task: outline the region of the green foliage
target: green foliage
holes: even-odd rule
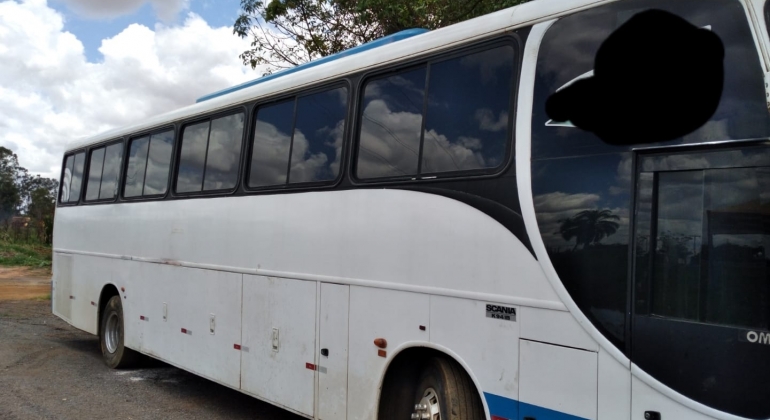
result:
[[[252,66],[267,65],[267,74],[279,69],[295,66],[322,57],[339,52],[372,40],[410,28],[435,29],[522,3],[528,0],[471,0],[467,1],[447,0],[241,0],[241,13],[235,22],[233,32],[243,38],[251,38],[251,48],[240,55],[244,63]]]
[[[51,243],[53,228],[53,220],[58,183],[55,179],[45,178],[38,175],[33,176],[24,168],[19,165],[17,155],[10,149],[0,146],[0,241],[4,236],[6,240],[23,238],[28,242],[34,232],[35,241],[47,244]],[[13,217],[22,214],[31,219]]]
[[[0,233],[0,266],[26,266],[36,268],[46,268],[51,266],[52,256],[51,247],[33,243],[19,243],[14,241],[4,240]]]

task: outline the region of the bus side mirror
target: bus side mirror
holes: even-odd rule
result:
[[[593,132],[606,143],[617,145],[652,143],[675,139],[695,131],[712,117],[717,108],[722,94],[724,74],[724,47],[719,37],[707,28],[698,28],[676,15],[660,10],[649,10],[635,15],[608,37],[600,47],[596,56],[593,76],[581,79],[552,94],[546,102],[546,112],[553,121],[569,122],[578,128]]]

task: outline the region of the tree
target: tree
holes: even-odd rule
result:
[[[31,192],[27,215],[33,218],[38,229],[38,236],[41,241],[49,245],[52,239],[56,194],[56,189],[52,190],[44,186],[40,186]]]
[[[28,170],[20,166],[18,162],[18,156],[10,149],[0,146],[0,222],[5,221],[17,214],[24,214],[33,218],[33,223],[37,228],[37,233],[41,241],[50,243],[53,226],[53,218],[58,187],[58,182],[54,179],[29,174]]]
[[[280,69],[292,67],[322,57],[327,56],[402,30],[412,28],[435,29],[525,2],[526,0],[471,0],[467,1],[447,0],[241,0],[241,13],[235,22],[233,32],[243,38],[251,38],[251,48],[240,55],[244,63],[255,68],[259,65],[267,65],[266,75]]]
[[[603,239],[612,235],[617,232],[619,225],[615,220],[619,220],[618,216],[605,209],[606,210],[588,210],[582,211],[570,218],[561,221],[560,229],[558,233],[568,242],[575,237],[576,241],[573,251],[577,249],[579,245],[583,245],[584,249],[589,246],[597,244]]]
[[[19,169],[18,158],[10,149],[0,146],[0,221],[6,220],[16,213],[21,203],[21,199],[19,189],[17,182],[17,176]]]

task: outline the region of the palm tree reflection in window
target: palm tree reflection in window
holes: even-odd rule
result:
[[[560,221],[560,226],[559,233],[565,241],[571,241],[574,237],[576,241],[572,250],[575,251],[581,244],[583,249],[599,244],[601,240],[616,233],[619,227],[619,216],[612,214],[609,209],[601,210],[588,210],[582,211],[569,218]]]

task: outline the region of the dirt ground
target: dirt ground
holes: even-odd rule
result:
[[[50,301],[45,298],[50,292],[50,273],[14,268],[0,268],[0,419],[220,419],[297,420],[301,418],[233,390],[157,361],[148,360],[137,370],[110,370],[102,361],[97,337],[75,329],[51,314]]]
[[[51,272],[47,269],[32,269],[25,267],[0,267],[0,301],[5,300],[18,300],[40,298],[47,298],[51,291],[50,287]]]

